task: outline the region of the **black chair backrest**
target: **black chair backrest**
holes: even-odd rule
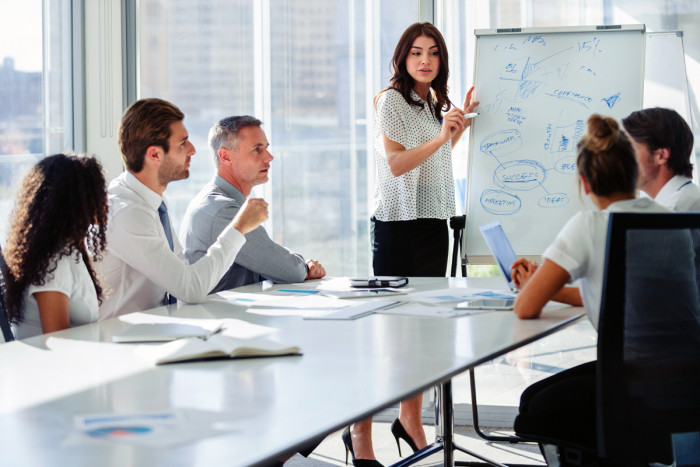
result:
[[[672,463],[670,434],[700,430],[700,273],[700,214],[651,214],[611,213],[609,223],[598,339],[597,391],[598,439],[599,454],[604,458],[631,461]]]
[[[0,251],[0,329],[6,343],[7,342],[14,340],[10,325],[5,302],[6,289],[5,286],[5,279],[7,272],[7,268],[1,248]]]

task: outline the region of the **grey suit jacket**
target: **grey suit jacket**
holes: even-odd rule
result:
[[[246,243],[238,254],[233,265],[210,293],[258,282],[265,279],[280,283],[303,282],[307,274],[304,258],[273,242],[263,227],[260,226],[246,235]],[[235,216],[245,201],[243,194],[223,178],[217,175],[214,180],[206,185],[189,204],[180,231],[180,239],[185,251],[186,258],[192,263],[198,260],[216,240],[218,236]]]

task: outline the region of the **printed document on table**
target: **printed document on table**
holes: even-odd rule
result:
[[[166,448],[191,442],[198,439],[214,436],[237,429],[245,429],[246,419],[253,415],[242,411],[238,413],[223,413],[189,409],[147,413],[99,413],[79,415],[74,417],[73,429],[63,441],[62,446],[87,446],[105,443],[113,443],[158,448]]]
[[[450,304],[472,299],[497,298],[515,298],[515,295],[509,291],[477,288],[448,288],[436,290],[418,292],[411,294],[411,301],[429,304]]]

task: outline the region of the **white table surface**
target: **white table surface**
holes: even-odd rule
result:
[[[481,363],[555,331],[575,321],[583,313],[581,308],[567,308],[544,313],[538,320],[519,320],[510,312],[497,312],[454,318],[435,318],[377,314],[350,321],[303,320],[298,316],[276,316],[261,314],[216,298],[202,304],[155,308],[151,313],[194,318],[235,318],[277,329],[276,339],[302,347],[303,356],[198,362],[152,367],[133,354],[131,345],[97,344],[130,325],[117,318],[52,334],[67,339],[46,350],[46,336],[0,345],[0,464],[6,465],[194,466],[250,465],[275,459],[317,435],[330,433]],[[204,438],[164,448],[157,448],[89,440],[75,435],[73,416],[100,413],[143,413],[182,410],[194,417],[199,414],[217,418],[220,431]],[[418,291],[457,287],[503,288],[503,280],[451,278],[412,278],[406,290]],[[260,284],[237,289],[246,292],[262,290]]]

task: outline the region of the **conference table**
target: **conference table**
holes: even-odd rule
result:
[[[443,407],[439,443],[445,443],[445,465],[452,465],[450,379],[456,375],[514,349],[562,329],[582,317],[582,308],[567,307],[545,312],[539,319],[518,320],[512,312],[491,312],[448,318],[376,313],[353,320],[310,320],[292,312],[278,313],[273,309],[253,309],[216,294],[203,303],[171,305],[148,310],[148,314],[186,318],[229,318],[270,329],[274,340],[300,346],[303,356],[201,361],[155,366],[134,354],[134,344],[112,344],[111,336],[131,326],[124,316],[50,334],[0,345],[0,465],[201,466],[270,465],[315,438],[332,432],[438,384]],[[145,416],[173,413],[178,429],[170,433],[155,426],[152,438],[129,437],[128,428],[121,439],[113,432],[103,439],[76,429],[77,420],[124,415]],[[411,278],[402,300],[410,300],[413,293],[434,290],[470,288],[503,288],[503,279],[439,278]],[[265,293],[291,287],[259,283],[234,290],[243,293]]]

